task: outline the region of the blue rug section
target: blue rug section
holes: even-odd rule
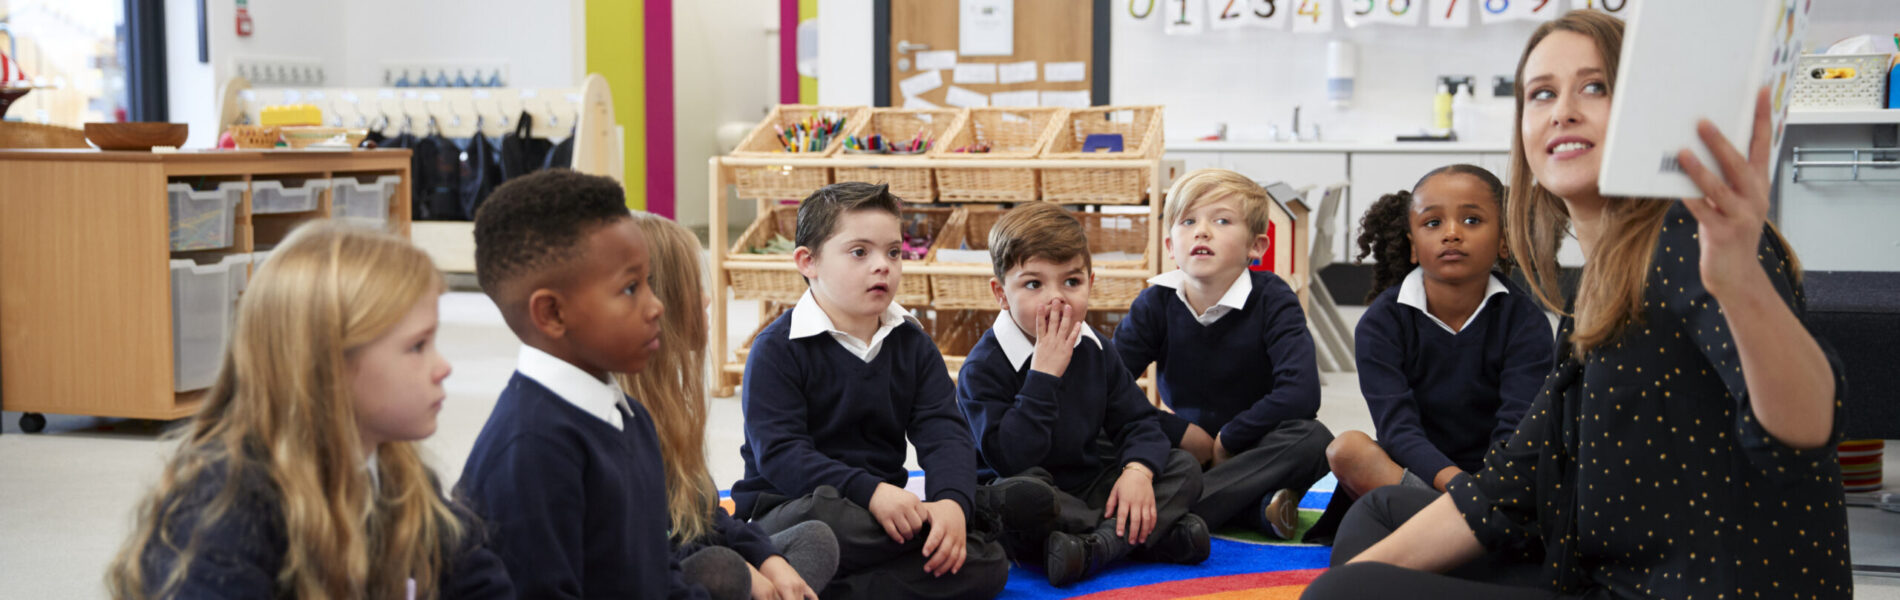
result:
[[[1044,569],[1013,566],[1004,592],[999,598],[1023,599],[1040,598],[1063,598],[1104,591],[1181,580],[1276,571],[1324,568],[1328,565],[1331,548],[1316,546],[1277,546],[1252,544],[1216,539],[1211,542],[1211,557],[1201,564],[1192,566],[1157,564],[1124,561],[1117,564],[1104,574],[1065,588],[1049,586]]]

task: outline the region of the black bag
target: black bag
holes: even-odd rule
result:
[[[532,137],[532,115],[524,110],[514,132],[503,136],[500,149],[500,161],[503,182],[534,172],[546,164],[548,156],[553,145],[550,141]]]
[[[419,220],[466,220],[461,211],[460,192],[461,148],[438,131],[432,124],[428,135],[417,141],[412,149],[412,218]]]
[[[476,135],[469,139],[460,157],[460,172],[461,176],[459,202],[463,219],[472,220],[481,204],[494,190],[502,180],[502,172],[499,160],[499,151],[487,137],[481,134],[481,128],[478,121]]]
[[[542,167],[543,169],[552,168],[570,168],[571,166],[574,147],[576,130],[571,130],[567,138],[554,145]]]

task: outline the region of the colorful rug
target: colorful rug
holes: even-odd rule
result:
[[[1230,599],[1295,599],[1328,566],[1330,547],[1274,539],[1250,530],[1230,529],[1216,532],[1209,559],[1201,564],[1190,566],[1145,563],[1130,561],[1121,562],[1102,575],[1062,589],[1050,586],[1042,569],[1013,566],[1002,599],[1083,598],[1090,600],[1169,599],[1223,600]],[[1302,535],[1315,522],[1330,500],[1337,481],[1330,474],[1305,495],[1300,505]],[[913,472],[907,488],[921,495],[923,477],[921,472]],[[732,506],[722,491],[722,502],[729,511]]]

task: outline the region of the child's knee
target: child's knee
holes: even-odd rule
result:
[[[1379,451],[1377,444],[1365,433],[1354,430],[1344,432],[1335,438],[1326,446],[1324,454],[1327,462],[1333,471],[1343,476],[1356,471],[1368,460],[1371,452]]]

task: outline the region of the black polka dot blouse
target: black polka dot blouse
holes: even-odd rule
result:
[[[1667,213],[1653,257],[1641,315],[1616,339],[1580,357],[1569,342],[1573,324],[1567,317],[1560,326],[1557,365],[1513,438],[1491,449],[1479,473],[1459,476],[1447,490],[1487,551],[1518,554],[1543,564],[1553,586],[1564,593],[1603,592],[1618,598],[1724,599],[1852,597],[1845,508],[1835,450],[1842,420],[1839,400],[1845,387],[1838,359],[1823,344],[1836,379],[1834,425],[1827,445],[1800,451],[1775,440],[1754,418],[1737,350],[1720,306],[1701,285],[1696,219],[1679,202]],[[1770,280],[1799,317],[1805,305],[1786,251],[1776,238],[1764,231],[1759,254]]]

